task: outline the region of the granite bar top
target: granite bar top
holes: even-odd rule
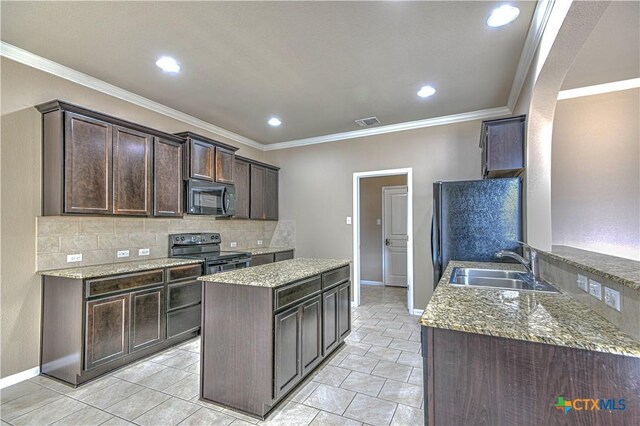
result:
[[[256,255],[269,254],[296,250],[292,247],[263,247],[259,248],[252,248],[238,249],[239,251],[248,252],[252,255]]]
[[[305,258],[298,258],[252,267],[199,277],[200,281],[228,284],[273,288],[316,275],[334,269],[351,264],[350,260]]]
[[[37,271],[36,274],[46,276],[60,277],[74,279],[87,279],[100,277],[119,274],[136,272],[184,265],[202,263],[202,260],[197,259],[161,258],[159,259],[152,259],[141,261],[136,261],[115,263],[91,266],[87,266],[52,270]]]
[[[621,285],[629,287],[636,290],[640,290],[640,262],[633,260],[571,247],[567,246],[553,246],[551,252],[537,251],[542,255],[584,271],[608,279]]]
[[[448,283],[454,267],[469,267],[489,269],[521,269],[520,265],[512,264],[450,261],[428,305],[419,321],[422,326],[474,333],[505,338],[541,343],[635,357],[640,357],[640,343],[623,333],[611,323],[567,294],[546,294],[524,291],[482,288],[457,287]]]

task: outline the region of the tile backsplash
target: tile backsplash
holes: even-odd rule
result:
[[[230,242],[237,242],[235,249],[258,247],[258,239],[263,241],[262,247],[274,246],[295,247],[295,221],[285,221],[217,220],[211,217],[186,215],[183,219],[146,218],[79,217],[75,216],[45,216],[36,218],[37,235],[36,248],[36,270],[42,270],[156,258],[168,257],[168,235],[183,232],[219,232],[223,242],[221,246],[222,250],[230,250]],[[68,254],[82,254],[83,261],[79,262],[67,263]],[[117,258],[116,253],[120,250],[129,250],[129,257]],[[138,249],[149,248],[149,256],[138,256]]]

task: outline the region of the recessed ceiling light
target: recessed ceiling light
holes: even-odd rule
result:
[[[520,12],[519,8],[509,5],[503,5],[493,10],[493,11],[486,21],[488,26],[493,27],[499,27],[508,24],[513,21],[518,17]]]
[[[167,56],[163,56],[156,61],[156,65],[164,71],[166,72],[175,73],[179,72],[181,68],[175,59]]]
[[[269,119],[268,124],[274,127],[280,126],[283,123],[278,118],[274,117],[273,117]]]
[[[424,86],[420,88],[420,89],[417,93],[418,96],[422,98],[426,98],[436,93],[436,90],[431,86]]]

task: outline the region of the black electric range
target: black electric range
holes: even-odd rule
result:
[[[221,238],[219,233],[184,233],[169,235],[169,256],[180,258],[195,258],[202,259],[204,263],[204,273],[207,275],[251,266],[251,254],[246,252],[220,251]]]

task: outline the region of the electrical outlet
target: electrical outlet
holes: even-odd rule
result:
[[[67,261],[68,263],[77,262],[81,262],[82,260],[82,254],[69,254],[71,255],[67,255]]]
[[[231,248],[233,248],[237,247],[237,242],[231,242],[230,245]]]
[[[586,276],[578,274],[577,283],[578,287],[582,290],[586,292],[589,292],[588,287],[588,281]]]
[[[347,225],[351,225],[352,223],[352,217],[346,217],[346,223]]]
[[[121,250],[117,251],[117,257],[120,258],[129,257],[129,250]]]
[[[262,245],[263,243],[263,241],[261,240],[257,240],[257,245]]]
[[[618,310],[616,311],[621,311],[621,307],[620,292],[605,286],[605,303],[612,308]]]
[[[602,300],[602,285],[598,282],[594,280],[590,279],[589,280],[589,294],[596,298],[600,300]]]
[[[147,256],[151,253],[150,252],[149,248],[145,248],[143,249],[139,249],[138,254],[138,256]]]
[[[377,225],[381,225],[381,219],[377,219],[376,221]]]

